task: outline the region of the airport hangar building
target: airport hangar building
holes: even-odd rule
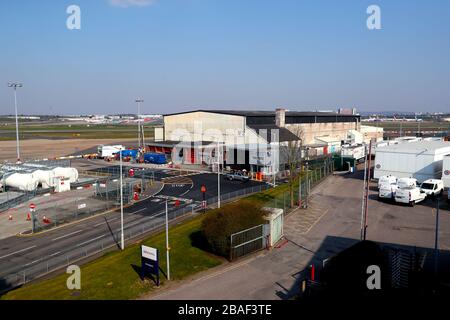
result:
[[[146,144],[150,152],[163,152],[169,155],[173,163],[196,164],[213,167],[217,164],[216,150],[219,150],[221,164],[232,169],[245,169],[251,172],[263,172],[268,175],[283,168],[284,158],[281,149],[291,141],[303,140],[303,148],[313,150],[317,154],[324,155],[338,151],[342,141],[347,139],[350,132],[361,131],[360,115],[354,114],[343,114],[331,112],[305,112],[289,111],[280,108],[273,111],[243,111],[221,110],[197,110],[164,115],[164,127],[155,129],[155,141]],[[178,147],[176,151],[172,152],[181,141],[190,141],[183,144],[183,148]],[[279,159],[277,162],[275,155],[271,150],[278,150]]]

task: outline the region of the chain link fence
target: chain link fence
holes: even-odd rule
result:
[[[289,189],[276,194],[269,200],[267,202],[266,206],[270,207],[283,209],[284,214],[288,214],[293,210],[299,207],[304,208],[308,208],[308,202],[311,190],[324,180],[327,177],[333,173],[333,163],[330,161],[325,161],[321,163],[319,162],[309,166],[304,165],[302,169],[301,178],[296,181],[293,185],[293,190],[292,195]]]

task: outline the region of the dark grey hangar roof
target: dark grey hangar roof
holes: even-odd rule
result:
[[[353,122],[360,121],[360,115],[348,115],[329,112],[314,112],[292,111],[286,111],[285,118],[286,124],[305,123],[318,123],[341,122]],[[166,114],[165,117],[169,116],[185,114],[197,112],[215,113],[218,114],[233,115],[246,117],[246,121],[247,125],[268,124],[275,124],[275,119],[276,111],[257,111],[235,110],[211,110],[199,109],[197,110],[168,114]]]
[[[277,139],[276,134],[278,134],[278,141],[281,142],[290,141],[294,141],[299,140],[299,137],[298,137],[293,133],[289,130],[285,128],[281,128],[275,125],[248,125],[251,129],[255,130],[258,135],[267,140],[268,143],[272,142],[272,138]],[[275,130],[278,129],[278,133],[276,133],[271,130]],[[276,136],[272,136],[274,133],[275,135]]]

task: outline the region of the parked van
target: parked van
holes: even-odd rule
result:
[[[421,184],[421,190],[428,196],[433,196],[440,195],[443,193],[444,187],[443,181],[439,179],[428,179]]]
[[[401,178],[398,182],[398,189],[395,194],[395,201],[399,203],[405,203],[411,205],[409,206],[414,206],[415,204],[425,200],[426,196],[425,192],[421,191],[421,190],[417,185],[417,180],[413,178]]]
[[[397,183],[392,183],[390,184],[386,183],[379,186],[379,192],[378,194],[379,198],[386,199],[394,199],[395,197],[396,191],[398,190],[398,186]]]
[[[397,177],[391,175],[387,175],[385,176],[381,176],[378,180],[378,187],[380,190],[381,185],[388,185],[397,184]]]
[[[404,188],[410,188],[419,187],[419,185],[417,181],[417,179],[413,178],[399,178],[397,182],[399,188],[403,189]]]

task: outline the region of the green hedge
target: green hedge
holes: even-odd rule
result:
[[[209,246],[209,249],[214,253],[228,258],[229,255],[230,245],[229,241],[231,234],[264,223],[263,215],[264,215],[260,205],[254,201],[247,199],[243,199],[235,203],[228,204],[221,208],[215,210],[206,216],[202,222],[201,228],[202,234]]]

